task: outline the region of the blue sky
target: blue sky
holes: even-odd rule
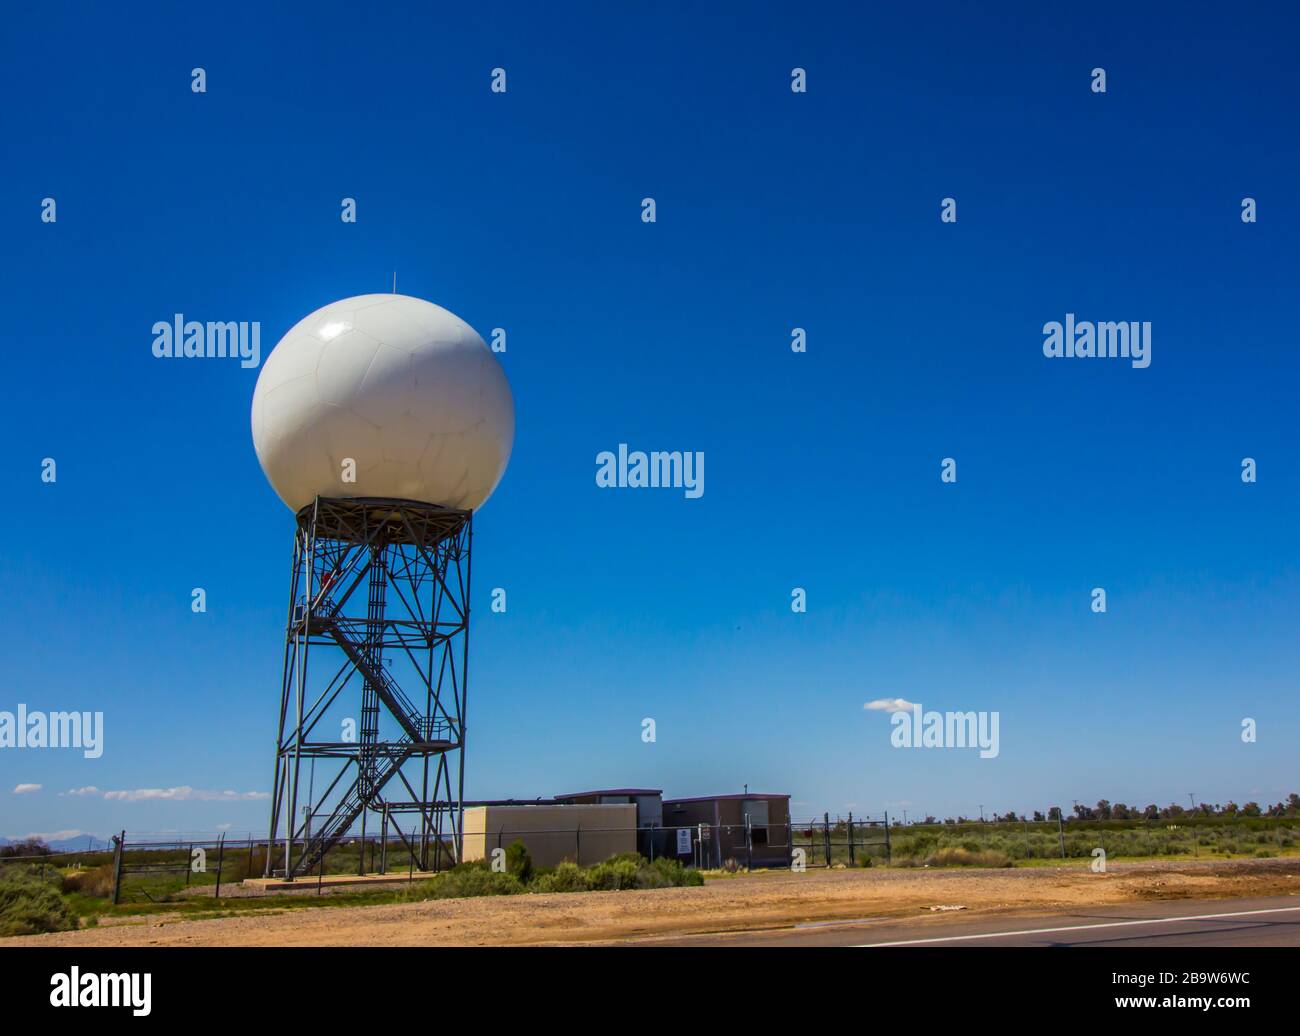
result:
[[[130,18],[93,6],[13,11],[0,51],[9,151],[0,179],[9,399],[1,414],[7,506],[0,510],[0,618],[7,658],[0,708],[103,710],[107,749],[97,761],[58,751],[0,751],[0,832],[264,830],[267,802],[67,796],[69,788],[267,791],[270,780],[293,519],[260,475],[247,420],[256,373],[229,362],[155,360],[150,329],[156,319],[261,320],[264,352],[302,316],[333,299],[390,287],[446,305],[483,333],[504,326],[518,422],[514,454],[500,489],[476,518],[468,794],[530,797],[596,786],[655,786],[680,795],[759,789],[791,793],[795,810],[957,814],[1093,801],[1276,801],[1298,787],[1296,378],[1296,11],[1286,5],[1050,8],[1023,2],[992,13],[960,4],[866,12],[857,5],[497,5],[480,15],[416,4],[363,12],[329,4],[213,13],[166,7]],[[931,708],[999,711],[1001,754],[891,749],[888,718],[863,703],[900,696]],[[597,489],[594,456],[619,444],[706,453],[706,494]],[[1082,319],[1151,321],[1152,364],[1044,358],[1041,325],[1070,311]],[[190,613],[192,587],[208,590],[208,613]],[[957,459],[958,483],[940,483],[941,458]],[[509,591],[506,615],[487,608],[495,586]],[[791,613],[791,588],[807,589],[808,613]],[[339,221],[341,198],[357,199],[358,222]],[[808,93],[790,92],[793,67],[807,68]],[[941,198],[957,199],[957,223],[939,221]],[[57,224],[40,222],[42,198],[57,199]],[[1242,717],[1259,722],[1258,742],[1241,743]],[[190,92],[192,67],[206,68],[208,92]],[[808,330],[807,354],[789,349],[794,326]],[[41,483],[43,457],[57,459],[58,483]],[[1245,196],[1258,199],[1258,223],[1240,221]],[[507,94],[488,90],[496,66],[507,69]],[[1240,481],[1245,456],[1258,460],[1259,482]],[[1089,610],[1096,586],[1107,588],[1107,614]],[[657,742],[640,741],[644,716],[657,719]],[[645,196],[657,200],[657,223],[640,221]],[[1089,89],[1096,66],[1107,69],[1107,93]]]

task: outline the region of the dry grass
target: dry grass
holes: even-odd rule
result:
[[[1088,906],[1167,899],[1202,899],[1300,894],[1300,859],[1264,861],[1167,862],[1111,865],[1105,874],[1092,873],[1085,862],[1073,867],[981,869],[969,867],[777,871],[708,882],[705,887],[503,896],[366,906],[298,909],[198,919],[163,914],[105,919],[94,929],[2,941],[1,945],[198,945],[331,946],[528,945],[635,941],[693,934],[787,928],[800,923],[870,917],[912,918],[922,925],[937,916],[929,909],[936,904],[961,904],[961,917],[1048,913]]]

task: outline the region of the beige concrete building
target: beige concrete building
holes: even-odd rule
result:
[[[468,862],[489,858],[495,848],[504,848],[517,838],[527,846],[534,865],[552,867],[566,859],[585,866],[601,862],[616,854],[637,852],[637,805],[630,803],[592,804],[491,805],[468,807],[464,810],[464,859]]]

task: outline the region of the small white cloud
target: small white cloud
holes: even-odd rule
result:
[[[892,713],[911,710],[915,704],[900,697],[891,699],[879,699],[868,702],[863,705],[865,710],[882,711]]]
[[[19,783],[13,790],[13,794],[18,795],[34,793],[40,791],[43,786],[38,783]]]
[[[270,798],[269,793],[255,791],[239,792],[232,790],[214,790],[200,789],[189,786],[179,786],[167,788],[150,788],[115,790],[102,790],[93,785],[69,790],[61,794],[71,796],[92,796],[111,801],[247,801],[265,800]]]
[[[177,801],[253,801],[270,799],[269,793],[252,791],[238,792],[231,790],[213,790],[197,789],[190,786],[179,786],[168,788],[153,788],[106,791],[102,793],[104,798],[111,801],[152,801],[156,800]]]

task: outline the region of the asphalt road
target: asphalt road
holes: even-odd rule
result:
[[[1031,917],[977,917],[936,920],[863,919],[807,925],[787,929],[700,936],[663,941],[662,945],[793,946],[1144,946],[1167,947],[1300,946],[1300,895],[1270,898],[1175,901],[1084,908],[1073,912]]]

